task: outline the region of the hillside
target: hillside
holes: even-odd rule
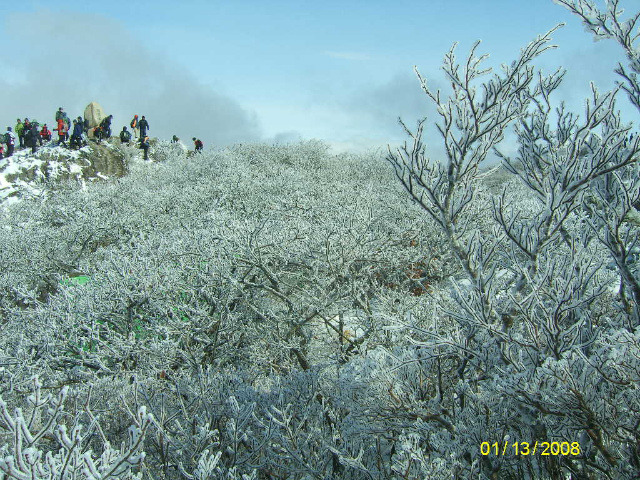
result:
[[[0,160],[0,205],[12,203],[20,199],[41,195],[44,186],[68,181],[87,182],[119,178],[127,174],[131,162],[142,161],[142,152],[133,144],[124,146],[115,136],[108,141],[98,143],[91,141],[85,146],[75,151],[62,146],[58,146],[56,141],[48,142],[38,148],[36,153],[32,155],[30,147],[16,151],[13,156]],[[164,160],[167,154],[181,155],[187,151],[185,146],[152,139],[152,160]]]
[[[5,420],[33,432],[40,428],[10,413],[20,406],[29,418],[44,418],[38,449],[52,453],[61,465],[73,442],[67,444],[60,429],[83,425],[82,449],[105,453],[102,458],[125,459],[135,471],[142,460],[148,478],[185,478],[184,472],[197,477],[205,461],[219,478],[350,478],[401,478],[390,472],[434,470],[439,478],[463,464],[473,471],[463,452],[477,452],[499,427],[515,432],[537,422],[567,443],[575,417],[540,414],[522,395],[535,403],[545,382],[554,382],[545,399],[559,412],[574,385],[559,375],[585,375],[585,363],[562,337],[535,332],[555,300],[565,306],[568,277],[544,275],[551,268],[567,272],[571,249],[560,238],[541,258],[540,296],[528,295],[530,309],[517,312],[519,322],[488,323],[471,309],[481,287],[455,258],[443,232],[404,191],[385,159],[372,155],[329,155],[327,145],[313,141],[287,145],[246,144],[190,156],[178,145],[156,141],[149,162],[141,161],[139,150],[114,143],[73,152],[43,147],[34,158],[22,152],[2,165],[5,188],[0,256],[0,373]],[[537,221],[545,207],[511,174],[498,167],[473,183],[473,199],[461,214],[469,241],[493,242],[497,258],[485,266],[496,300],[508,304],[521,259],[496,228],[494,206],[498,200],[517,209],[523,221]],[[620,341],[637,354],[637,343],[618,326],[616,272],[591,265],[588,304],[569,333],[585,335],[587,317],[605,334],[591,340],[590,348],[615,356]],[[16,434],[0,429],[2,457],[7,459]],[[569,352],[557,360],[545,349],[555,339]],[[630,387],[620,383],[609,401],[620,406]],[[594,259],[607,254],[598,242],[581,247]],[[566,223],[567,235],[579,235],[583,224],[573,219]],[[472,340],[479,344],[470,357],[463,346]],[[431,440],[429,448],[414,441],[420,435]],[[502,353],[512,363],[499,363]]]

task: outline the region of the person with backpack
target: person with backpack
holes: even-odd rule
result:
[[[99,125],[93,128],[93,137],[96,141],[97,143],[101,143],[101,141],[104,137],[103,131],[101,125]]]
[[[19,139],[19,148],[24,148],[24,125],[21,120],[22,119],[18,118],[17,121],[15,128],[15,132],[17,135]]]
[[[31,119],[31,128],[34,129],[35,127],[35,139],[38,145],[42,147],[43,143],[42,138],[40,134],[40,126],[39,122],[35,119]]]
[[[51,140],[52,136],[52,134],[50,130],[49,131],[46,124],[44,124],[40,132],[40,137],[41,135],[42,140],[47,142]]]
[[[31,123],[28,118],[25,117],[24,121],[23,122],[23,134],[25,141],[24,140],[25,147],[28,146],[26,142],[26,136],[28,132],[31,128]]]
[[[13,155],[14,151],[15,141],[16,137],[14,133],[12,131],[11,127],[7,127],[7,131],[4,136],[4,142],[7,146],[7,152],[6,157],[9,157]]]
[[[130,123],[130,126],[132,129],[134,139],[138,139],[139,135],[139,126],[138,115],[136,114],[135,113],[134,117]]]
[[[57,121],[57,128],[55,129],[58,133],[59,140],[58,141],[58,145],[64,145],[66,148],[66,144],[65,141],[67,137],[67,132],[66,125],[63,118],[61,116]]]
[[[36,153],[38,143],[39,133],[37,129],[37,125],[35,124],[29,124],[29,128],[25,134],[25,144],[27,147],[31,147],[32,151],[32,155]]]
[[[150,147],[149,138],[150,137],[146,136],[141,140],[140,144],[140,148],[143,149],[144,153],[144,160],[148,160],[148,152]]]
[[[147,120],[146,120],[144,115],[143,115],[138,125],[138,127],[140,131],[140,137],[142,138],[146,137],[147,130],[150,130],[149,125]]]
[[[102,137],[108,139],[111,137],[111,124],[113,116],[114,115],[109,115],[102,120],[100,125],[101,129]]]
[[[194,142],[195,149],[195,153],[201,153],[203,148],[203,143],[200,139],[196,139],[194,136],[192,139]]]
[[[126,126],[124,126],[122,132],[121,130],[120,135],[121,143],[129,143],[131,139],[131,133],[128,131]]]
[[[73,121],[73,131],[71,137],[70,146],[73,150],[74,147],[81,148],[82,146],[82,142],[83,124],[78,122],[75,118]]]
[[[68,133],[70,126],[70,122],[69,118],[63,108],[64,107],[59,107],[58,111],[56,113],[55,118],[58,122],[61,118],[65,124],[65,140],[69,139]]]

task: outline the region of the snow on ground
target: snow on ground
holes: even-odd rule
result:
[[[18,201],[22,198],[28,198],[40,195],[42,191],[42,182],[47,179],[54,180],[59,177],[83,179],[83,168],[92,165],[86,157],[92,153],[92,147],[88,145],[76,150],[71,150],[62,146],[58,146],[55,142],[50,142],[38,148],[35,154],[31,154],[31,148],[17,150],[12,156],[0,159],[0,206],[5,207]],[[109,178],[100,173],[99,178]]]

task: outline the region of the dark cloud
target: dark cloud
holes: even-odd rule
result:
[[[17,117],[33,116],[42,122],[53,122],[55,110],[63,105],[71,116],[79,116],[90,101],[98,101],[107,113],[114,115],[114,127],[119,130],[128,123],[135,113],[146,116],[150,124],[150,135],[169,139],[174,133],[184,139],[199,136],[207,146],[259,140],[262,135],[255,115],[241,107],[237,102],[202,83],[176,62],[145,47],[144,40],[115,21],[99,15],[39,11],[31,14],[22,13],[10,14],[6,20],[6,32],[18,47],[12,63],[17,74],[14,79],[0,78],[0,90],[3,94],[3,120],[11,126]]]
[[[436,110],[421,88],[417,76],[411,71],[395,75],[387,81],[381,84],[372,86],[354,93],[346,101],[344,106],[351,111],[359,116],[371,126],[376,126],[382,129],[396,129],[398,116],[402,118],[407,124],[414,124],[415,120],[427,116],[434,121]],[[429,79],[428,84],[430,88],[440,88],[443,83]]]

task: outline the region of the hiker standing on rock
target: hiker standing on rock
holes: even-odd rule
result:
[[[12,131],[11,127],[7,127],[7,131],[5,135],[5,142],[7,145],[7,152],[6,156],[8,157],[12,156],[14,151],[15,141],[16,136],[15,135]]]
[[[20,118],[18,118],[17,121],[15,128],[15,132],[17,135],[19,139],[19,146],[20,148],[24,148],[24,126]]]
[[[141,141],[140,146],[141,150],[142,148],[144,152],[144,160],[148,160],[148,152],[150,145],[148,136],[145,136]]]
[[[138,115],[136,114],[135,113],[134,117],[130,123],[130,127],[132,128],[134,139],[138,140],[139,134],[139,126]]]
[[[142,138],[146,137],[147,130],[150,130],[149,125],[144,115],[143,115],[139,123],[140,135],[141,139]]]

